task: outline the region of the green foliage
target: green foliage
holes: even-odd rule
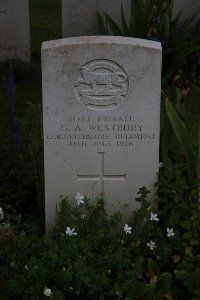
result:
[[[161,42],[163,50],[162,81],[163,86],[168,85],[169,81],[176,75],[187,77],[187,81],[190,81],[191,74],[198,72],[197,67],[198,65],[197,60],[197,56],[200,50],[200,35],[199,24],[195,27],[192,23],[193,17],[185,21],[181,21],[179,13],[173,20],[172,15],[173,0],[166,0],[162,1],[152,0],[131,0],[130,17],[130,23],[129,25],[124,15],[123,6],[121,8],[121,26],[115,23],[111,17],[106,12],[99,12],[98,17],[101,30],[103,34],[132,37],[152,40]],[[195,62],[194,67],[189,74],[187,73],[188,69],[184,64],[189,58],[191,61],[191,55],[195,55],[196,62]]]
[[[162,169],[160,173],[160,177],[158,183],[158,203],[160,208],[162,212],[163,225],[172,227],[176,226],[180,235],[179,237],[184,238],[182,242],[176,245],[177,249],[181,249],[182,246],[185,247],[185,251],[188,253],[197,253],[199,250],[199,242],[200,230],[199,226],[200,218],[199,201],[198,186],[196,183],[196,187],[191,190],[184,175],[186,171],[186,168],[182,166],[179,168],[174,168],[171,164],[168,170]]]
[[[198,254],[196,255],[189,253],[184,257],[184,258],[180,264],[176,273],[176,277],[177,279],[182,281],[185,288],[186,287],[192,294],[193,292],[196,296],[200,297],[200,288],[199,284],[200,280],[200,257]]]
[[[172,17],[170,20],[169,32],[166,46],[163,50],[163,76],[162,81],[165,85],[171,76],[178,72],[180,68],[187,59],[190,59],[191,54],[198,54],[200,50],[200,28],[199,24],[195,27],[192,23],[194,16],[181,22],[180,18],[181,14],[178,14],[175,19],[172,20]],[[197,65],[197,58],[196,60],[196,67]],[[189,76],[188,77],[189,80]]]
[[[170,299],[181,300],[199,297],[199,255],[200,217],[198,193],[198,188],[191,192],[184,175],[186,166],[182,165],[172,166],[168,169],[161,167],[158,184],[158,193],[154,203],[150,202],[149,191],[144,187],[139,190],[136,201],[140,203],[140,208],[134,212],[127,225],[133,228],[131,233],[126,233],[120,214],[116,213],[112,216],[107,216],[104,206],[104,199],[99,199],[95,202],[87,199],[79,206],[65,198],[61,200],[56,226],[53,231],[46,236],[39,236],[37,228],[31,223],[22,223],[16,227],[0,224],[0,243],[5,245],[0,252],[0,258],[2,262],[0,268],[0,279],[10,296],[16,299],[29,300],[46,299],[44,292],[45,288],[51,289],[52,294],[48,298],[57,300],[74,299],[125,299],[154,300]],[[67,226],[74,230],[72,236],[66,233]],[[153,249],[148,243],[154,243]],[[169,229],[173,229],[170,236]]]
[[[128,36],[138,38],[144,38],[142,39],[148,38],[148,34],[154,36],[156,29],[158,33],[169,32],[169,14],[171,7],[172,0],[167,0],[160,2],[153,0],[132,0],[130,10],[130,24],[126,21],[122,4],[121,9],[121,22],[122,28],[112,20],[112,19],[107,13],[103,12],[99,12],[98,15],[101,30],[106,34]]]
[[[192,127],[190,131],[189,128],[188,116],[185,103],[184,104],[183,98],[179,89],[171,89],[170,91],[172,92],[170,96],[172,100],[170,101],[168,97],[163,93],[162,102],[161,121],[161,127],[160,150],[160,156],[166,167],[170,164],[170,160],[176,160],[181,157],[187,161],[187,170],[188,180],[191,187],[194,183],[197,177],[197,172],[196,163],[197,159],[196,155],[197,151],[197,148],[195,144],[198,139],[198,127],[195,125],[199,123],[197,121]],[[195,137],[193,140],[193,136]]]

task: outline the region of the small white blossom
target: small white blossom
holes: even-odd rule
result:
[[[173,228],[167,228],[167,236],[170,237],[174,236],[175,232],[174,234]]]
[[[159,219],[158,216],[157,218],[158,214],[155,214],[151,212],[151,216],[150,220],[153,221],[159,221]]]
[[[123,246],[125,242],[122,238],[121,243]]]
[[[154,243],[151,239],[151,241],[147,243],[147,246],[152,250],[154,250],[155,246],[156,248],[155,241]]]
[[[72,228],[72,229],[69,227],[67,227],[66,232],[66,234],[70,236],[75,235],[77,235],[77,232],[75,232],[75,228]]]
[[[44,290],[44,295],[49,297],[49,295],[50,297],[52,293],[51,289],[50,289],[47,287],[45,287]]]
[[[0,220],[3,220],[4,216],[4,214],[2,208],[0,206]]]
[[[160,168],[164,167],[163,166],[163,162],[160,162],[159,165]]]
[[[132,227],[128,226],[128,224],[125,224],[124,229],[125,233],[127,234],[127,233],[131,234]]]
[[[14,268],[15,267],[15,263],[13,262],[11,262],[10,265],[10,267]]]
[[[62,270],[65,272],[66,270],[67,269],[63,266]]]
[[[76,196],[75,197],[76,200],[78,205],[83,204],[84,204],[84,197],[85,199],[84,195],[82,195],[78,192]]]
[[[26,265],[23,267],[27,270],[28,270],[28,266]]]
[[[80,217],[82,220],[86,219],[86,215],[85,214],[81,214]]]

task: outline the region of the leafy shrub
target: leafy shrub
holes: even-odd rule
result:
[[[199,123],[197,119],[191,126],[189,121],[188,112],[182,95],[179,89],[168,89],[167,93],[170,94],[170,100],[164,92],[162,92],[163,95],[161,99],[161,123],[160,146],[160,160],[162,160],[166,168],[171,162],[175,162],[181,158],[187,162],[187,179],[191,188],[194,184],[197,177],[197,161],[198,145]]]
[[[2,261],[0,274],[1,280],[15,299],[29,300],[46,299],[47,295],[52,299],[139,299],[144,300],[169,299],[182,300],[200,296],[199,287],[199,258],[200,214],[198,198],[198,188],[191,191],[185,179],[185,167],[181,164],[172,166],[167,170],[161,167],[158,184],[158,193],[153,205],[149,199],[149,191],[144,187],[140,189],[136,201],[140,202],[140,209],[134,212],[127,224],[122,223],[122,216],[118,213],[111,216],[106,215],[103,199],[98,199],[95,203],[86,198],[83,204],[79,205],[67,199],[62,199],[55,228],[49,235],[40,237],[32,223],[19,225],[15,228],[1,225],[0,240],[8,246],[2,248],[0,255]],[[5,235],[6,231],[8,236],[5,243]]]

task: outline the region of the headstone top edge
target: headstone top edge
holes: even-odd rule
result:
[[[154,50],[158,50],[162,51],[162,47],[160,42],[153,41],[149,40],[134,38],[118,36],[82,36],[80,37],[72,37],[55,40],[47,41],[42,43],[42,51],[47,50],[52,48],[56,48],[60,47],[77,45],[86,44],[103,44],[101,43],[108,44],[117,44],[135,46],[154,49]]]

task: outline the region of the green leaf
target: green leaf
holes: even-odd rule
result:
[[[163,273],[159,278],[156,288],[156,295],[157,293],[161,296],[164,296],[169,290],[171,286],[172,282],[172,278],[171,274],[167,273]]]
[[[122,291],[121,286],[117,283],[115,283],[115,292],[118,297],[121,297],[122,295]]]
[[[137,284],[136,282],[131,290],[129,294],[128,292],[128,296],[132,296],[134,297],[133,299],[139,298],[143,296],[147,293],[149,289],[148,290],[148,286],[143,283],[138,282]]]
[[[185,229],[189,230],[191,226],[191,220],[183,220],[180,222],[180,226],[181,226]]]
[[[198,147],[199,143],[199,134],[200,126],[199,122],[196,122],[192,127],[190,131],[190,138],[191,142],[194,146]]]
[[[131,31],[131,36],[133,36],[137,38],[141,38],[141,29],[143,17],[143,12],[141,10],[141,5],[143,2],[143,0],[132,0],[131,3],[131,27],[130,25]]]
[[[195,179],[196,179],[196,164],[194,152],[191,144],[189,134],[185,125],[174,108],[173,107],[168,99],[169,98],[166,98],[165,103],[167,113],[171,124],[175,134],[182,148],[183,149],[188,160],[188,178],[191,186],[193,184]]]
[[[170,24],[170,17],[169,13],[165,13],[162,17],[161,26],[162,30],[165,34],[166,38],[167,37],[169,36]]]
[[[109,33],[108,32],[104,22],[104,18],[99,11],[98,13],[97,11],[98,24],[99,22],[99,27],[101,34],[105,35]]]
[[[158,275],[159,271],[159,268],[157,264],[154,260],[150,259],[149,259],[147,264],[148,272],[150,272],[154,274],[154,275]]]
[[[129,28],[128,27],[124,13],[123,6],[122,4],[121,7],[121,21],[122,23],[123,35],[128,36],[130,36]]]
[[[115,36],[123,36],[123,33],[118,25],[114,21],[106,12],[102,12],[102,16],[104,17],[106,24],[106,28],[107,26],[108,30],[111,30],[111,33]]]

